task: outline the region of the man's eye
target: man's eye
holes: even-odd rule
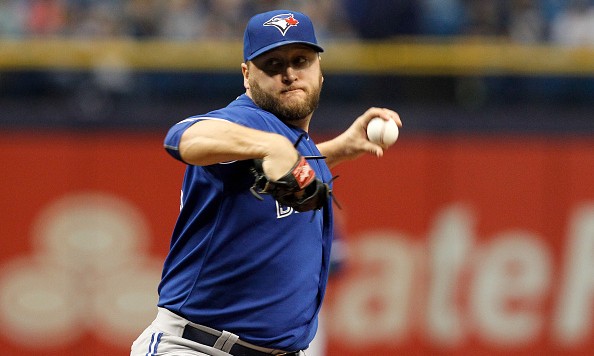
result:
[[[281,66],[282,64],[283,63],[279,60],[275,59],[271,59],[267,61],[266,65],[270,68],[277,68]]]
[[[307,59],[304,57],[299,57],[294,60],[294,64],[299,65],[303,65],[307,63]]]

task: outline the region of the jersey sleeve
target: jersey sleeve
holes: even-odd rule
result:
[[[185,131],[188,128],[201,119],[199,118],[189,118],[179,122],[170,128],[165,138],[164,143],[164,148],[170,155],[176,159],[185,163],[181,157],[179,150],[179,146],[182,135]]]
[[[170,128],[166,136],[164,143],[164,148],[171,156],[180,161],[185,163],[182,158],[179,151],[179,146],[183,133],[191,126],[197,122],[204,120],[219,120],[228,121],[242,126],[260,130],[277,132],[271,128],[268,122],[270,119],[263,116],[256,110],[242,106],[237,106],[233,108],[227,108],[213,111],[208,114],[193,116],[179,122]]]
[[[170,128],[165,138],[164,143],[164,147],[167,152],[176,159],[180,161],[185,163],[182,158],[179,151],[179,146],[183,133],[191,126],[197,122],[204,120],[221,120],[228,121],[220,118],[208,117],[201,116],[199,117],[191,117],[181,121],[176,124]]]

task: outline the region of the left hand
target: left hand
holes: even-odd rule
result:
[[[389,109],[372,107],[359,116],[348,129],[334,139],[323,143],[318,146],[322,154],[327,157],[326,161],[330,167],[334,166],[342,161],[354,159],[366,153],[369,153],[379,157],[383,156],[384,152],[387,147],[370,142],[367,137],[367,125],[374,117],[380,117],[386,120],[391,120],[395,121],[398,127],[402,127],[402,123],[398,114],[394,111]]]

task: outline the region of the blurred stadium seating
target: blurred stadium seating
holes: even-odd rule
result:
[[[179,0],[173,1],[89,1],[46,0],[42,1],[5,1],[0,4],[0,101],[3,108],[2,126],[37,125],[52,127],[106,126],[113,127],[161,127],[186,116],[227,102],[243,90],[239,76],[242,29],[251,13],[271,8],[286,7],[311,13],[318,27],[320,40],[327,49],[323,64],[326,75],[324,101],[314,123],[322,130],[340,129],[348,123],[336,121],[334,113],[348,113],[372,105],[396,107],[406,115],[409,130],[551,130],[574,131],[594,128],[592,121],[582,119],[594,97],[594,6],[587,0],[564,2],[554,0],[474,1],[453,0],[371,1],[331,0],[318,5],[313,1]]]

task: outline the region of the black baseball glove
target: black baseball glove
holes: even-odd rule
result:
[[[315,173],[304,156],[299,155],[297,162],[284,176],[277,180],[270,180],[265,174],[262,167],[263,159],[255,159],[251,170],[255,178],[254,184],[250,189],[253,195],[262,201],[260,194],[269,194],[283,206],[290,207],[299,212],[303,212],[313,210],[319,210],[327,204],[328,198],[331,194],[330,186],[315,176]]]

